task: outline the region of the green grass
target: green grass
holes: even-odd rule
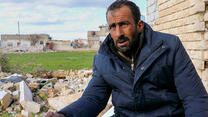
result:
[[[4,114],[0,114],[0,117],[13,117],[12,114],[6,113],[2,113]]]
[[[20,70],[23,72],[32,72],[39,69],[50,70],[61,70],[80,69],[87,68],[91,69],[92,67],[93,58],[96,53],[97,52],[53,52],[49,53],[33,53],[15,54],[10,54],[6,55],[9,57],[9,65],[11,69],[12,67],[12,71],[19,70]]]

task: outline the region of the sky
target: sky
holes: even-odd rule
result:
[[[95,31],[99,30],[98,26],[107,24],[105,16],[106,10],[109,5],[116,0],[0,0],[0,34],[18,34],[18,21],[19,23],[20,34],[49,34],[53,40],[66,40],[83,39],[87,39],[87,31]],[[130,0],[137,4],[140,8],[141,13],[145,15],[146,11],[146,0]]]

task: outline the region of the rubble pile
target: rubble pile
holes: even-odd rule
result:
[[[82,94],[87,85],[91,78],[92,74],[92,70],[85,69],[81,70],[58,71],[53,71],[41,73],[36,73],[30,74],[28,73],[24,75],[4,73],[0,73],[0,114],[5,112],[10,113],[17,117],[24,116],[26,117],[32,114],[39,114],[39,116],[44,116],[45,113],[49,111],[56,111],[62,108],[78,99]],[[21,112],[21,114],[16,112]]]

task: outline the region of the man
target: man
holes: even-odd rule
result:
[[[115,110],[114,109],[115,115],[112,117],[194,117],[208,117],[208,98],[207,93],[190,59],[180,41],[179,38],[173,35],[157,32],[152,30],[149,25],[140,20],[140,15],[139,8],[132,2],[125,0],[118,0],[111,4],[108,9],[106,15],[110,33],[105,40],[94,58],[93,69],[93,75],[91,80],[81,98],[77,101],[61,110],[57,113],[53,113],[49,112],[47,117],[96,117],[105,107],[111,93],[112,93],[112,100]]]

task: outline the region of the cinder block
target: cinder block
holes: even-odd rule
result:
[[[159,12],[160,11],[164,10],[172,6],[176,5],[185,1],[186,0],[169,0],[167,1],[162,4],[160,4],[158,8],[159,8]],[[159,0],[159,1],[160,1],[161,0]]]
[[[172,13],[178,12],[182,10],[186,9],[190,7],[189,4],[190,3],[189,0],[186,1],[181,3],[166,9],[167,10],[160,11],[159,13],[159,17],[163,17],[167,15],[174,14]]]
[[[204,40],[204,36],[203,32],[191,32],[189,33],[185,33],[178,35],[180,37],[181,41],[187,42],[188,41],[199,41]]]
[[[192,59],[192,61],[196,69],[203,70],[205,69],[204,65],[204,61],[202,60]]]
[[[205,3],[202,1],[197,1],[194,5],[194,11],[192,12],[196,13],[205,12]]]
[[[208,60],[208,50],[207,50],[205,51],[204,52],[204,58],[202,59],[207,60]]]
[[[208,68],[206,68],[206,69],[202,71],[202,79],[207,80],[208,80]]]
[[[204,21],[208,21],[208,12],[205,12],[204,17]]]
[[[188,51],[187,51],[190,57],[190,58],[195,59],[201,59],[202,61],[203,57],[203,51],[199,51],[192,50]]]
[[[201,31],[205,31],[205,22],[195,21],[194,26],[194,31],[198,32]]]
[[[189,50],[201,50],[199,51],[207,49],[207,46],[205,45],[203,40],[201,41],[187,42],[182,42],[185,48]]]
[[[202,70],[198,69],[196,69],[197,72],[200,78],[202,79]]]

